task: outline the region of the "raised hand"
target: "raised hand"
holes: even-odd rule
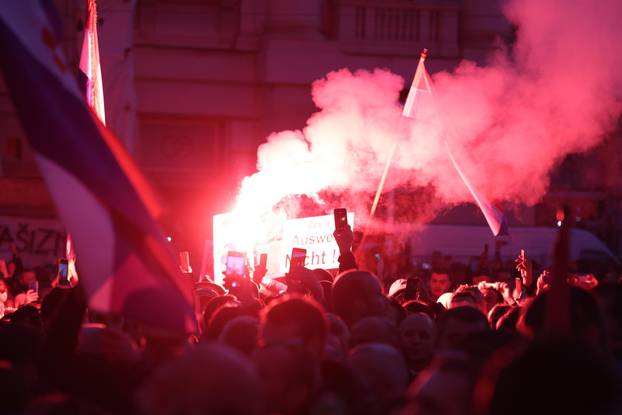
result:
[[[291,270],[287,277],[288,291],[298,292],[303,294],[310,293],[318,302],[323,303],[324,301],[324,292],[316,276],[313,271],[303,267],[298,267]]]
[[[341,254],[351,251],[353,242],[353,233],[351,228],[348,224],[347,226],[341,229],[336,229],[333,233],[334,238],[339,248]]]
[[[539,295],[543,290],[547,289],[550,283],[550,281],[551,275],[549,271],[545,270],[543,270],[541,274],[539,276],[537,280],[536,291],[536,295]]]
[[[572,275],[568,277],[568,283],[576,287],[589,291],[593,289],[598,285],[598,281],[593,274],[588,274],[584,275]]]
[[[519,272],[521,276],[522,282],[524,286],[529,287],[533,282],[533,264],[526,256],[523,249],[520,254],[515,260],[516,264],[516,268]]]
[[[32,290],[28,290],[25,295],[25,304],[29,304],[35,302],[39,299],[39,295],[37,291],[30,289]]]
[[[256,284],[260,284],[267,273],[267,267],[258,265],[254,268],[252,279]]]

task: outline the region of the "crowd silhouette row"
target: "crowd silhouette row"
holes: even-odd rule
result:
[[[470,265],[458,266],[438,252],[424,263],[414,264],[407,255],[385,256],[382,275],[360,269],[352,251],[352,232],[348,229],[334,232],[341,253],[339,272],[298,267],[267,285],[259,268],[252,276],[226,275],[223,287],[209,280],[196,283],[196,310],[201,332],[190,336],[173,335],[117,316],[99,314],[90,309],[79,283],[71,287],[57,287],[54,280],[25,267],[16,251],[0,270],[0,413],[15,414],[442,414],[504,415],[523,414],[621,414],[622,291],[619,270],[595,268],[593,274],[566,273],[563,299],[554,288],[554,270],[545,270],[530,261],[526,253],[517,253],[511,267],[497,255],[490,259],[484,254]]]

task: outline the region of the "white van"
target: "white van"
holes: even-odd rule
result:
[[[469,258],[481,255],[484,245],[488,244],[490,248],[490,255],[494,255],[495,239],[502,239],[508,243],[501,248],[502,259],[515,258],[520,253],[520,249],[524,249],[528,257],[546,266],[551,265],[553,248],[560,228],[530,227],[518,227],[509,229],[509,236],[494,237],[487,226],[423,225],[410,237],[411,256],[416,257],[429,257],[434,251],[438,251],[445,255],[450,255],[455,260],[467,263]],[[609,262],[620,263],[606,245],[594,235],[584,229],[572,229],[570,243],[570,260],[589,258]]]

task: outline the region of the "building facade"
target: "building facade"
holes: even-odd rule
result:
[[[109,126],[123,139],[145,173],[159,192],[169,213],[163,220],[171,232],[186,236],[187,243],[195,245],[210,232],[211,214],[226,210],[231,204],[241,179],[254,171],[257,147],[271,132],[301,128],[315,110],[310,93],[310,84],[332,70],[387,68],[410,81],[422,48],[430,49],[428,68],[430,72],[453,69],[464,58],[484,64],[487,55],[501,45],[511,45],[515,30],[502,14],[500,0],[136,0],[99,0],[99,32]],[[45,218],[54,217],[54,209],[28,150],[5,88],[0,85],[0,214]],[[65,29],[65,49],[71,62],[78,67],[85,2],[78,0],[56,0]],[[535,224],[538,210],[530,209],[523,219],[525,224]],[[618,159],[610,169],[620,169]]]

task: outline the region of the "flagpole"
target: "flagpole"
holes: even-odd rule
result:
[[[397,148],[397,142],[392,146],[385,164],[384,170],[377,188],[370,212],[369,220],[371,220],[375,215],[381,194],[382,194],[386,179]],[[429,50],[425,47],[420,55],[418,66],[419,67],[424,64]],[[406,113],[406,108],[412,107],[412,102],[408,102],[411,98],[409,93],[403,111],[403,115],[408,116]],[[357,251],[363,247],[367,237],[368,232],[364,231],[361,241],[357,249]],[[421,71],[416,71],[412,85],[416,85],[422,75]],[[427,86],[428,84],[427,79],[424,78]]]
[[[397,147],[397,143],[394,143],[385,164],[384,170],[379,183],[371,209],[370,214],[370,218],[374,216],[376,211],[381,194],[383,190],[384,186],[388,173],[390,167]]]
[[[392,147],[386,162],[384,170],[380,180],[370,212],[370,218],[372,218],[375,214],[380,197],[383,190],[384,186],[388,173],[390,167],[397,147],[397,141]],[[424,48],[420,56],[419,64],[417,65],[422,65],[425,61],[427,57],[428,49]],[[418,79],[421,75],[420,71],[416,71],[415,78],[413,81],[413,85],[417,84]],[[427,79],[426,82],[427,85]]]
[[[545,303],[545,310],[544,327],[546,335],[554,337],[568,335],[570,332],[571,291],[567,281],[570,246],[571,218],[571,210],[567,205],[564,209],[564,217],[558,233],[554,249],[554,255],[550,286]]]
[[[468,181],[462,170],[459,166],[449,146],[446,135],[451,133],[454,137],[458,135],[454,130],[453,124],[446,119],[439,110],[433,88],[424,70],[422,73],[426,87],[430,94],[431,99],[435,112],[442,119],[443,123],[446,127],[443,131],[443,141],[452,164],[482,212],[486,221],[495,237],[496,237],[502,232],[502,223],[496,225],[494,219],[484,207],[491,204],[484,201],[472,185]],[[425,58],[424,53],[427,57],[427,51],[425,48],[419,63],[422,64]],[[413,86],[417,80],[417,79],[413,80]],[[403,111],[406,112],[406,105]]]

